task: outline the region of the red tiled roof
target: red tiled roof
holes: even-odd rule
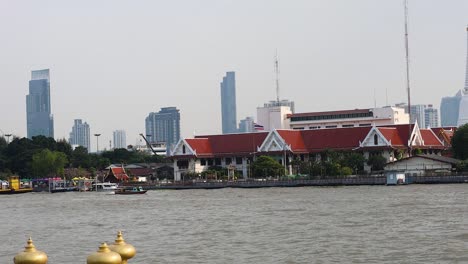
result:
[[[186,139],[187,144],[196,152],[197,156],[204,155],[210,155],[213,153],[211,147],[211,143],[210,145],[209,139],[205,138],[196,138],[194,139]]]
[[[256,132],[254,133],[224,134],[218,135],[210,135],[198,136],[194,139],[186,139],[187,143],[189,144],[192,149],[197,150],[197,156],[227,155],[236,154],[247,154],[251,153],[256,152],[258,147],[263,143],[269,132]]]
[[[114,167],[110,168],[112,175],[114,175],[115,178],[119,180],[128,180],[129,178],[125,171],[122,167]]]
[[[424,145],[427,146],[433,147],[442,148],[444,147],[437,137],[433,132],[431,129],[420,129],[421,135],[424,141]]]
[[[303,137],[300,130],[277,130],[278,134],[284,139],[287,145],[291,145],[291,149],[295,152],[302,152],[307,150],[303,140]]]
[[[361,142],[365,139],[366,136],[369,132],[372,127],[353,127],[351,128],[320,129],[316,130],[301,130],[302,139],[306,148],[308,152],[317,152],[322,151],[326,149],[349,150],[359,147]]]
[[[398,132],[399,132],[396,128],[382,127],[378,127],[379,132],[393,145],[398,146],[406,146],[407,144],[402,141],[400,136]]]

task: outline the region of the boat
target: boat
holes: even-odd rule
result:
[[[118,184],[116,183],[106,182],[101,183],[93,184],[93,188],[92,189],[93,191],[104,192],[113,192],[117,190],[118,188]]]
[[[124,187],[120,187],[115,190],[115,194],[118,195],[123,195],[140,194],[144,194],[148,191],[143,189],[142,187],[138,187],[126,186]]]
[[[7,188],[4,188],[3,182],[0,186],[0,195],[3,194],[17,194],[31,192],[33,191],[33,189],[28,187],[29,188],[24,187],[21,182],[18,176],[13,176],[9,177],[9,183]]]

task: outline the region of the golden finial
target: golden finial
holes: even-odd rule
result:
[[[27,240],[27,244],[24,251],[17,254],[14,258],[14,263],[17,264],[46,264],[48,260],[47,256],[44,252],[36,250],[36,249],[31,238],[31,237]]]
[[[106,243],[102,243],[98,251],[92,254],[87,257],[87,264],[121,264],[122,260],[121,256],[117,253],[110,250]]]
[[[122,259],[122,264],[127,264],[127,260],[135,256],[136,254],[136,250],[131,244],[127,244],[124,240],[121,231],[118,231],[117,237],[114,244],[110,245],[109,248],[113,251],[119,253]]]

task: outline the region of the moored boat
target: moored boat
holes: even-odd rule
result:
[[[146,190],[145,190],[141,187],[136,187],[127,186],[123,187],[120,187],[115,190],[115,194],[122,195],[140,194],[144,194],[148,191]]]
[[[18,194],[23,193],[32,192],[33,189],[22,186],[22,184],[18,176],[11,176],[9,179],[9,181],[8,188],[3,188],[3,184],[0,185],[0,195],[3,194]]]

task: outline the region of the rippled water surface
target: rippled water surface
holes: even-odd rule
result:
[[[123,196],[98,193],[31,193],[7,196],[0,196],[0,225],[2,229],[0,237],[0,264],[13,263],[12,258],[25,247],[28,236],[32,237],[37,248],[48,253],[50,264],[65,263],[86,263],[86,257],[97,250],[101,242],[113,243],[118,230],[123,230],[126,241],[136,247],[138,254],[128,263],[331,263],[468,263],[468,184],[452,185],[413,185],[393,187],[380,186],[237,189],[166,191],[149,191],[144,195]]]

